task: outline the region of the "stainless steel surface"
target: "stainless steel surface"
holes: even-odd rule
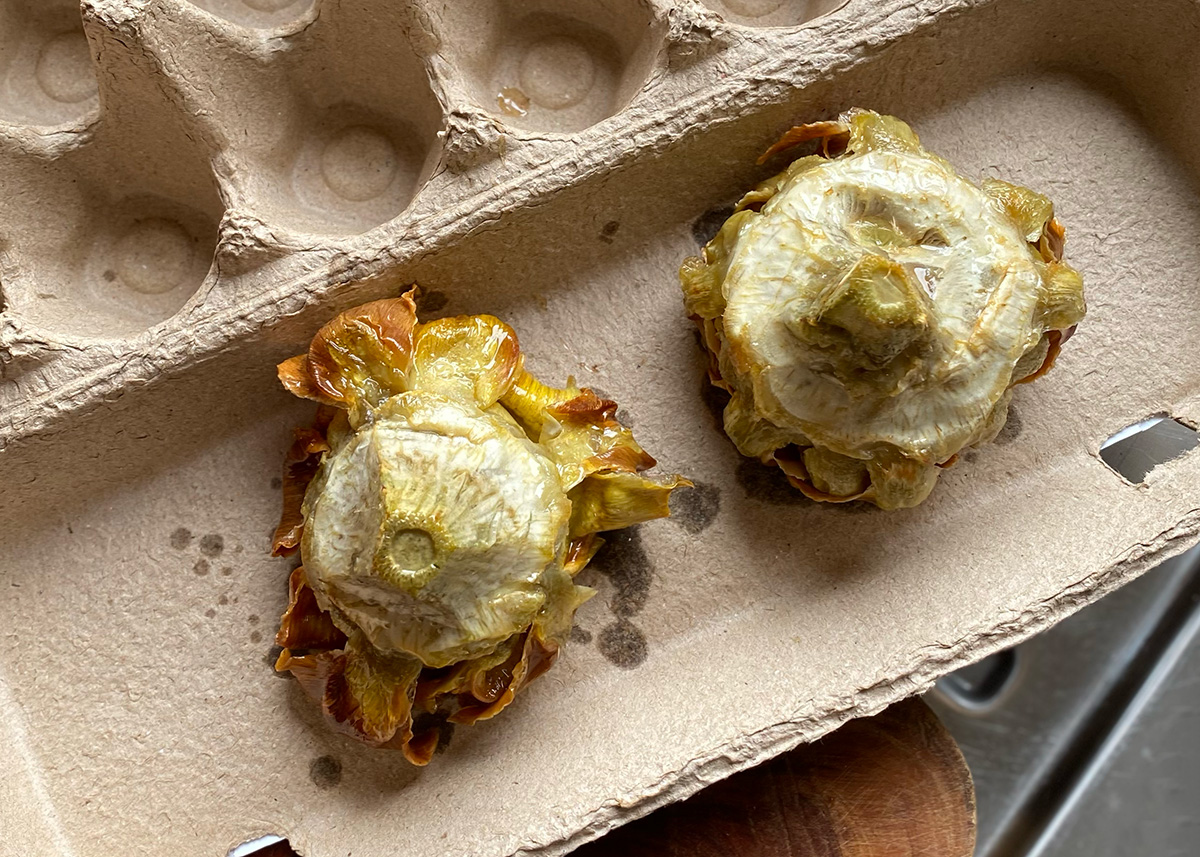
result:
[[[1200,654],[1194,647],[1200,623],[1200,553],[1194,551],[1171,561],[1036,638],[946,678],[927,697],[960,744],[976,780],[979,815],[978,857],[1148,855],[1200,855],[1200,745],[1196,744],[1200,712]]]
[[[1200,853],[1200,744],[1197,740],[1200,719],[1200,611],[1193,609],[1188,623],[1174,641],[1081,777],[1058,815],[1033,850],[1034,855],[1064,855],[1130,854],[1178,857]]]
[[[1176,420],[1166,417],[1154,417],[1129,426],[1111,437],[1101,446],[1100,453],[1102,459],[1112,468],[1132,482],[1141,483],[1152,469],[1160,464],[1173,459],[1195,448],[1200,441],[1195,430]]]

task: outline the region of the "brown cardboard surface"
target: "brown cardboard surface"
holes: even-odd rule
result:
[[[71,118],[0,114],[0,356],[0,855],[216,854],[264,832],[286,834],[303,855],[557,854],[620,823],[927,686],[941,674],[1033,633],[1194,543],[1200,523],[1200,459],[1186,455],[1131,486],[1100,462],[1098,446],[1117,429],[1156,412],[1200,422],[1194,357],[1200,338],[1193,295],[1200,229],[1190,97],[1200,66],[1192,51],[1200,10],[1188,0],[1153,0],[1130,10],[1109,0],[856,1],[801,28],[730,26],[699,2],[606,4],[637,27],[580,10],[578,26],[607,29],[607,60],[642,69],[639,87],[613,73],[608,113],[588,128],[509,126],[462,57],[473,39],[505,39],[518,3],[471,3],[471,21],[445,3],[296,2],[292,19],[264,2],[89,0],[83,4],[100,96]],[[273,675],[269,639],[285,599],[288,562],[266,556],[279,501],[274,486],[291,428],[311,414],[277,387],[272,370],[335,311],[417,280],[432,315],[489,311],[512,323],[538,376],[595,386],[620,401],[645,448],[701,486],[664,519],[613,542],[588,573],[601,593],[580,611],[578,642],[498,720],[455,731],[448,750],[423,770],[330,733],[294,682]],[[900,115],[967,176],[999,175],[1049,193],[1068,231],[1067,257],[1087,278],[1090,314],[1051,375],[1018,391],[1006,434],[947,473],[926,505],[886,515],[813,505],[783,487],[776,473],[741,459],[720,432],[702,380],[704,360],[682,309],[674,272],[713,212],[767,173],[752,162],[781,129],[856,105]],[[155,218],[178,221],[188,240],[162,239],[179,303],[93,290],[95,236],[119,228],[140,193],[164,201]],[[370,179],[352,172],[316,186],[305,146],[362,125],[397,141],[391,208],[331,203],[325,191]],[[45,37],[29,2],[0,7]],[[214,261],[202,278],[170,252]]]

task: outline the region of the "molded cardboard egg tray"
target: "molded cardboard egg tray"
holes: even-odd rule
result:
[[[1200,5],[1190,0],[851,0],[838,10],[802,0],[295,0],[84,0],[9,0],[0,1],[0,855],[218,854],[264,833],[285,835],[305,857],[560,854],[626,821],[927,687],[942,674],[1031,635],[1195,542],[1200,521],[1200,457],[1184,455],[1132,485],[1100,461],[1099,445],[1120,428],[1157,413],[1200,422],[1195,365],[1200,348],[1200,207],[1197,202]],[[613,538],[583,579],[598,588],[557,665],[496,720],[445,734],[447,748],[425,770],[332,733],[293,680],[274,674],[272,642],[292,562],[268,557],[284,449],[313,409],[281,391],[273,370],[337,310],[391,294],[420,282],[424,317],[489,311],[515,326],[533,371],[551,383],[572,376],[614,398],[662,469],[697,481],[675,504],[675,516]],[[777,473],[739,457],[723,432],[675,276],[744,190],[782,167],[753,161],[785,128],[854,106],[898,114],[968,177],[999,176],[1047,192],[1068,230],[1067,257],[1086,276],[1090,313],[1051,374],[1018,391],[1008,426],[995,444],[967,453],[920,508],[895,513],[813,504],[786,487]]]

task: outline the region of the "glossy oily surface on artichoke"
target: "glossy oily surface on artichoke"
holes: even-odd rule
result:
[[[373,745],[400,748],[414,764],[428,763],[444,722],[469,723],[492,717],[553,663],[577,609],[593,592],[572,582],[603,542],[597,534],[666,515],[669,493],[685,480],[655,481],[639,474],[656,463],[613,416],[617,405],[569,382],[566,389],[547,388],[526,371],[516,336],[506,324],[491,316],[465,316],[418,323],[413,290],[401,298],[370,303],[341,314],[318,332],[308,352],[279,365],[280,380],[290,392],[322,403],[315,426],[299,430],[285,467],[284,509],[273,547],[279,555],[301,550],[303,565],[291,574],[289,607],[280,624],[278,669],[292,671],[337,728]]]
[[[929,495],[941,469],[954,463],[959,450],[992,440],[1005,423],[1013,386],[1044,375],[1086,311],[1080,275],[1062,260],[1064,232],[1046,196],[991,178],[979,187],[957,175],[949,163],[925,150],[909,126],[892,117],[855,109],[836,120],[793,128],[762,159],[805,144],[817,149],[746,195],[701,256],[685,260],[680,273],[687,311],[700,328],[710,359],[710,378],[732,395],[723,415],[726,431],[741,453],[781,467],[794,487],[816,500],[839,502],[863,499],[887,509],[915,506]]]

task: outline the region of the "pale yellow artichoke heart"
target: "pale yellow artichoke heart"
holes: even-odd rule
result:
[[[491,651],[500,642],[527,628],[552,592],[570,586],[570,576],[562,569],[571,508],[554,464],[525,434],[500,405],[481,410],[474,404],[423,391],[409,391],[388,399],[368,422],[329,455],[309,493],[303,548],[305,571],[322,608],[360,628],[377,650],[415,655],[427,666],[439,667]]]
[[[907,152],[875,151],[829,162],[792,179],[742,228],[723,287],[725,301],[724,330],[738,372],[750,379],[758,412],[776,425],[790,427],[827,449],[856,458],[868,458],[880,442],[891,444],[909,458],[928,464],[940,462],[972,442],[1009,386],[1014,364],[1043,334],[1031,325],[1043,283],[1026,239],[980,189],[955,175],[941,160]],[[828,373],[793,329],[819,313],[818,303],[851,271],[873,255],[901,264],[927,292],[928,346],[903,377],[882,373],[863,382],[879,382],[881,396],[853,390]]]

